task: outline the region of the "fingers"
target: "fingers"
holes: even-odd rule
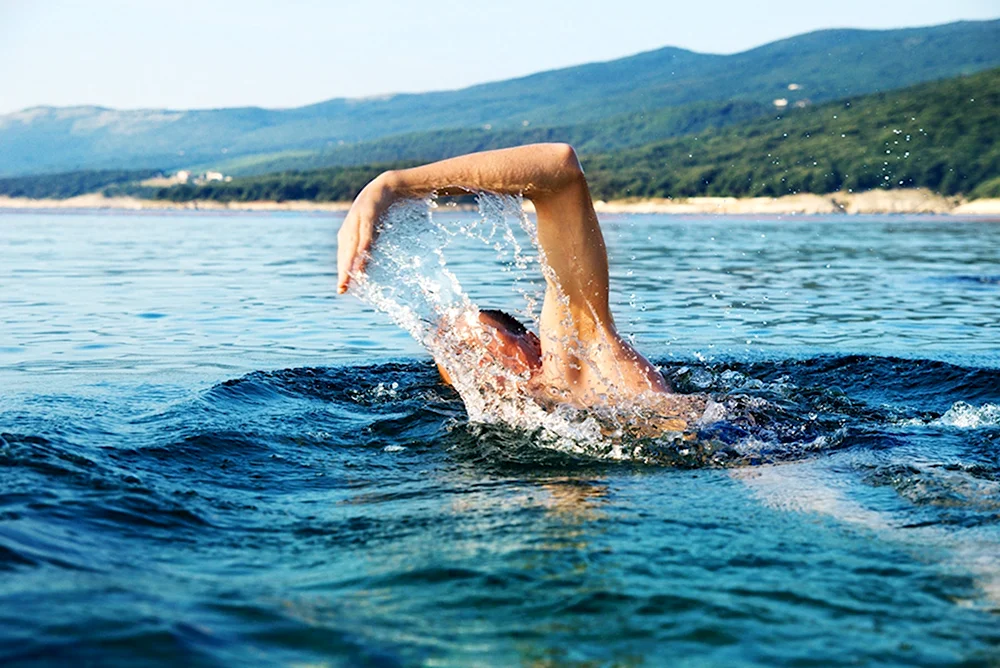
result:
[[[338,233],[338,273],[337,290],[340,295],[346,292],[353,277],[358,276],[364,272],[375,234],[375,225],[382,213],[387,209],[389,200],[388,193],[380,179],[376,178],[363,189],[359,194],[345,218]]]
[[[342,247],[338,254],[338,275],[337,290],[338,294],[343,294],[347,291],[349,280],[349,268],[350,258],[344,258],[345,252]]]
[[[350,214],[342,225],[338,234],[338,257],[337,261],[338,275],[337,290],[338,294],[342,294],[346,292],[348,286],[350,273],[357,244],[357,236],[351,223]]]
[[[343,294],[347,291],[351,278],[363,272],[367,261],[373,238],[371,222],[363,223],[360,217],[351,212],[345,220],[338,234],[338,277],[337,290],[338,294]]]
[[[372,229],[372,225],[365,225],[360,228],[358,237],[357,248],[354,259],[354,265],[350,271],[354,274],[359,274],[363,272],[368,260],[373,238]]]

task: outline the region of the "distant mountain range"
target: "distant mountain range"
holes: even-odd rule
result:
[[[785,110],[715,128],[608,151],[590,150],[581,156],[593,196],[598,199],[661,198],[708,196],[748,196],[773,197],[801,193],[857,193],[876,189],[925,188],[943,195],[1000,199],[1000,73],[1000,67],[909,87]],[[0,196],[62,199],[95,192],[180,202],[211,200],[219,202],[274,200],[349,201],[382,170],[418,164],[413,161],[268,172],[226,179],[197,179],[188,183],[161,178],[153,170],[92,170],[0,178]],[[474,148],[482,131],[459,130],[411,134],[407,143],[391,138],[369,142],[389,153],[393,148],[427,152],[423,159]],[[593,148],[629,129],[630,115],[599,129],[594,122],[564,127],[565,132],[598,131],[597,139],[581,144]],[[667,126],[663,123],[642,127],[636,138]],[[489,134],[513,140],[519,129]]]
[[[356,164],[411,158],[430,159],[447,152],[540,139],[565,139],[596,151],[635,146],[707,128],[729,125],[774,112],[776,103],[795,107],[980,71],[1000,65],[1000,20],[883,31],[826,30],[793,37],[730,56],[702,54],[669,47],[613,61],[583,65],[452,91],[334,100],[288,110],[249,108],[186,111],[160,110],[121,111],[94,107],[38,107],[0,117],[0,176],[87,169],[175,169],[194,166],[219,166],[235,172],[256,173],[278,169]]]

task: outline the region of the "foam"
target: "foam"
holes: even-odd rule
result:
[[[634,407],[614,408],[629,403],[605,396],[604,407],[583,410],[566,404],[543,405],[527,392],[512,392],[510,388],[523,388],[529,378],[519,376],[483,351],[483,346],[467,346],[468,337],[481,334],[477,316],[480,307],[470,298],[447,263],[447,250],[459,237],[476,241],[491,249],[508,273],[512,292],[520,297],[522,306],[514,312],[523,320],[535,320],[543,298],[536,276],[544,275],[557,286],[537,241],[536,227],[523,211],[521,198],[482,193],[477,198],[479,210],[462,221],[435,216],[437,206],[433,199],[395,203],[381,220],[365,274],[353,277],[351,291],[410,334],[445,368],[464,403],[471,422],[499,424],[534,433],[537,444],[571,453],[615,459],[633,458],[634,448],[624,444],[631,423],[639,418]],[[526,235],[532,246],[526,247],[518,240]],[[580,342],[567,340],[563,344],[583,346]]]
[[[537,276],[544,275],[559,295],[558,285],[537,242],[536,228],[523,210],[521,197],[479,194],[478,213],[468,212],[465,219],[435,215],[438,209],[433,199],[401,201],[390,208],[379,223],[365,274],[353,277],[351,291],[410,334],[447,371],[472,423],[504,425],[530,434],[534,443],[558,451],[615,460],[668,460],[694,465],[707,457],[716,462],[715,450],[722,446],[728,452],[717,461],[727,464],[740,457],[784,457],[785,453],[799,455],[826,448],[829,439],[812,437],[797,443],[772,442],[769,432],[761,432],[734,450],[729,444],[693,443],[694,435],[668,430],[652,439],[642,425],[654,425],[659,416],[628,397],[602,395],[586,409],[557,401],[543,401],[526,389],[530,377],[517,375],[479,345],[469,345],[470,337],[487,335],[478,323],[479,306],[468,296],[447,260],[448,248],[459,240],[477,242],[492,250],[506,272],[503,278],[523,304],[514,312],[523,320],[537,320],[537,309],[544,297]],[[704,415],[692,428],[734,416],[767,401],[749,398],[741,402],[709,403]],[[703,391],[713,383],[712,373],[696,369],[692,381]],[[586,343],[567,338],[562,345],[579,350],[579,359],[591,359]],[[760,383],[733,373],[725,379],[736,386],[757,387]],[[531,247],[518,240],[526,235]]]
[[[987,403],[977,407],[965,401],[957,401],[946,412],[936,419],[930,420],[918,418],[903,419],[897,423],[903,426],[922,426],[942,428],[967,429],[979,429],[1000,426],[1000,405]]]
[[[965,429],[977,429],[987,427],[1000,426],[1000,405],[988,403],[978,407],[963,401],[955,402],[940,418],[931,423],[937,425]]]

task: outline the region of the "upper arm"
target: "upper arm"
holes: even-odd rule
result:
[[[543,193],[526,192],[536,208],[539,245],[544,257],[546,278],[548,284],[542,327],[562,326],[564,318],[570,316],[574,330],[585,335],[594,328],[613,327],[609,306],[609,271],[605,244],[587,184],[573,148],[557,144],[548,159],[552,161],[550,167],[557,175],[554,188]],[[551,322],[553,313],[558,313],[559,324]],[[554,298],[560,303],[551,303]]]

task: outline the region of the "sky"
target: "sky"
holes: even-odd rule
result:
[[[837,2],[717,0],[675,2],[664,0],[496,0],[485,2],[452,0],[306,1],[219,0],[154,2],[143,0],[0,0],[0,114],[38,105],[97,105],[118,108],[207,108],[241,106],[292,107],[333,98],[458,88],[570,65],[612,59],[665,46],[676,46],[707,53],[734,53],[775,40],[823,28],[846,27],[874,29],[932,25],[964,19],[1000,18],[998,0],[841,0]]]

